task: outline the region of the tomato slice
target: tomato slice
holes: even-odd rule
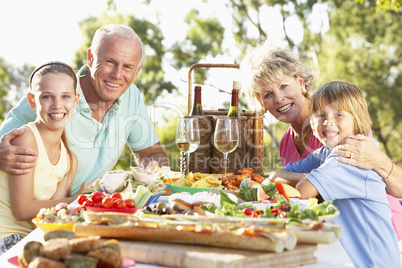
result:
[[[285,190],[283,185],[280,181],[276,181],[275,184],[274,184],[279,193],[280,194],[284,196],[289,203],[290,200]]]
[[[275,213],[273,214],[278,213],[279,213],[279,209],[277,208],[273,208],[272,210],[271,208],[271,213]]]

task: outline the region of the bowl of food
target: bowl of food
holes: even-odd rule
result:
[[[166,166],[162,167],[143,168],[137,167],[131,167],[132,173],[135,180],[141,182],[150,183],[163,177],[164,183],[168,182],[169,178],[173,182],[178,180],[182,175],[180,172],[171,171],[169,167]]]
[[[60,223],[62,222],[53,223],[41,222],[38,218],[34,218],[32,221],[33,223],[45,233],[52,230],[58,229],[62,229],[73,230],[75,223]]]
[[[76,206],[67,204],[67,203],[62,202],[51,208],[44,208],[40,209],[38,213],[32,222],[44,232],[46,232],[55,229],[65,229],[72,230],[75,223],[84,221],[82,212],[83,210],[82,206]]]
[[[154,173],[155,169],[154,168],[150,169],[146,169],[138,167],[131,167],[132,173],[135,180],[138,181],[148,183],[154,182],[156,180],[160,178],[161,177],[157,175],[159,174]]]

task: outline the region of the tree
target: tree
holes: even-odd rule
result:
[[[366,1],[362,4],[356,4],[354,0],[344,1],[339,0],[331,2],[329,16],[331,26],[325,37],[318,59],[320,75],[317,80],[320,84],[336,79],[346,80],[354,83],[364,92],[373,122],[372,128],[374,137],[381,143],[384,150],[396,163],[402,161],[402,154],[400,138],[402,113],[400,109],[400,101],[402,97],[402,77],[401,73],[402,51],[402,38],[400,31],[402,24],[402,17],[396,12],[373,12],[375,5],[375,1]]]
[[[29,87],[29,79],[30,75],[34,69],[34,65],[26,64],[21,67],[16,67],[11,65],[7,63],[4,59],[0,58],[0,124],[3,120],[5,118],[6,114],[18,100],[20,100],[24,93]],[[12,91],[12,95],[8,94]]]
[[[10,78],[8,69],[10,68],[4,59],[0,58],[0,124],[3,121],[5,112],[8,111],[8,102],[6,99],[8,93],[7,88]]]
[[[178,69],[188,68],[194,64],[200,62],[205,59],[207,55],[215,56],[220,53],[222,53],[222,43],[225,29],[222,27],[220,22],[215,18],[201,18],[196,10],[192,9],[187,15],[185,21],[188,29],[186,39],[175,43],[170,50],[173,55],[174,61],[172,65]],[[203,69],[198,69],[194,76],[195,83],[202,83],[206,80],[207,70]]]
[[[268,11],[278,11],[282,20],[275,23],[283,28],[283,34],[282,45],[291,47],[300,53],[301,58],[314,67],[317,79],[314,84],[315,89],[326,82],[339,78],[356,83],[365,93],[368,104],[373,121],[373,135],[382,145],[386,153],[397,161],[401,161],[402,152],[399,136],[401,125],[401,113],[398,107],[401,96],[401,37],[399,33],[402,19],[397,10],[400,6],[400,1],[349,0],[313,1],[304,1],[262,0],[258,1],[244,0],[229,0],[227,6],[233,16],[234,22],[233,31],[237,45],[245,53],[250,48],[261,42],[273,39],[269,31],[274,25],[264,23]],[[300,43],[292,36],[292,32],[287,23],[292,18],[296,18],[302,27],[303,38]],[[282,133],[271,126],[265,128],[272,138],[271,142],[275,145],[281,136],[276,134]],[[317,8],[321,9],[321,20],[318,28],[314,28],[312,22],[312,15]],[[328,15],[329,31],[325,30],[326,15]],[[328,6],[326,12],[322,11],[324,6]],[[381,9],[390,11],[380,13]],[[393,6],[393,10],[388,9]]]
[[[383,11],[387,12],[388,11],[399,12],[399,8],[401,7],[402,3],[400,0],[377,0],[376,3],[376,12],[380,12]],[[361,3],[363,3],[367,0],[357,0]]]

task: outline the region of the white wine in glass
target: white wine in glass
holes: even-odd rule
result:
[[[216,149],[223,153],[224,157],[225,166],[224,170],[226,175],[227,163],[227,157],[228,153],[233,152],[237,148],[239,140],[238,122],[236,118],[224,117],[226,118],[218,118],[216,124],[214,136],[214,144]]]
[[[177,120],[176,139],[176,145],[180,151],[186,154],[186,169],[184,173],[185,175],[188,174],[190,153],[196,151],[199,146],[200,142],[200,138],[198,120],[197,118],[186,117],[182,117]]]

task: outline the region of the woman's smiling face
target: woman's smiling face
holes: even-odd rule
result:
[[[303,105],[305,100],[305,96],[303,95],[304,83],[303,79],[297,77],[293,77],[287,76],[283,81],[265,84],[260,90],[259,99],[263,106],[277,119],[283,122],[287,123],[291,123],[295,122],[301,113],[303,108]]]

